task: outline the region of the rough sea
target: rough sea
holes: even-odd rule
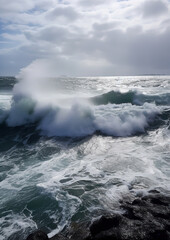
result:
[[[149,190],[156,189],[163,193],[170,191],[170,76],[131,76],[127,77],[107,77],[73,78],[63,77],[59,78],[18,80],[12,77],[0,77],[0,240],[23,240],[34,230],[39,228],[47,232],[50,237],[62,230],[66,226],[72,224],[94,219],[104,212],[120,212],[119,200],[129,194],[133,194],[136,196],[147,195]]]

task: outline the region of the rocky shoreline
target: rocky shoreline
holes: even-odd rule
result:
[[[120,207],[123,213],[108,214],[101,216],[96,220],[91,223],[85,223],[79,224],[75,226],[68,227],[68,229],[58,234],[51,238],[49,238],[46,234],[39,230],[29,235],[26,240],[81,240],[146,240],[170,240],[170,196],[162,194],[156,190],[151,190],[146,196],[136,197],[137,198],[132,197],[125,199],[121,200]]]

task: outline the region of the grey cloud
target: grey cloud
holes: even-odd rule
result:
[[[26,10],[28,10],[34,7],[34,5],[32,1],[26,1],[25,4],[21,4],[23,3],[22,0],[19,0],[15,1],[9,0],[8,3],[4,0],[0,0],[0,6],[1,4],[0,13],[5,14],[5,13],[20,12]]]
[[[80,0],[79,3],[86,6],[97,5],[103,4],[104,3],[103,0],[90,1],[86,0]]]
[[[87,37],[83,39],[80,38],[72,41],[66,41],[63,50],[64,54],[68,54],[71,56],[77,56],[77,60],[81,55],[81,58],[85,57],[89,57],[90,60],[92,55],[94,57],[97,59],[104,59],[108,62],[113,66],[116,66],[116,69],[112,73],[122,74],[124,72],[127,74],[158,73],[169,72],[170,60],[170,29],[168,29],[162,33],[158,33],[155,31],[142,31],[142,27],[139,26],[129,29],[125,32],[120,30],[114,30],[106,32],[103,32],[103,39],[98,38],[98,36],[94,34],[93,37]]]
[[[74,8],[67,6],[63,7],[58,7],[47,13],[46,17],[48,18],[46,19],[53,20],[54,20],[58,18],[59,17],[63,17],[69,20],[73,21],[77,19],[79,15],[74,9]]]
[[[26,38],[34,42],[37,42],[46,41],[50,43],[59,43],[60,46],[64,41],[66,41],[71,35],[71,34],[66,28],[62,27],[52,26],[47,27],[43,28],[38,31],[34,32],[28,32],[30,31],[25,32],[25,36],[28,37]]]
[[[81,76],[86,75],[99,75],[130,74],[157,73],[169,73],[170,59],[170,29],[167,28],[163,33],[159,33],[156,31],[143,31],[140,26],[135,26],[137,27],[130,28],[126,31],[116,30],[112,30],[105,32],[101,32],[102,40],[96,34],[95,30],[91,37],[88,35],[80,36],[75,34],[70,38],[64,37],[66,33],[60,35],[60,41],[53,43],[55,42],[59,32],[58,28],[52,30],[47,28],[43,30],[39,36],[47,41],[41,44],[41,41],[37,41],[40,45],[34,44],[20,48],[20,51],[10,54],[10,59],[16,59],[17,64],[21,64],[23,66],[22,62],[23,54],[25,59],[23,62],[26,62],[26,59],[46,58],[47,57],[53,59],[55,64],[59,67],[58,72],[60,74],[76,75]],[[60,47],[62,51],[56,51],[56,46]],[[10,67],[14,70],[12,63],[10,63]],[[102,65],[102,62],[107,63]]]
[[[83,6],[90,7],[94,6],[94,7],[99,5],[103,5],[108,3],[112,1],[113,0],[104,0],[106,1],[102,0],[94,0],[96,1],[90,0],[80,0],[79,3],[79,4]]]
[[[116,64],[120,69],[126,67],[134,73],[138,74],[147,73],[147,72],[152,73],[160,73],[164,72],[169,71],[170,61],[170,33],[169,29],[162,34],[155,32],[139,32],[141,31],[136,32],[136,30],[132,31],[123,32],[119,31],[113,31],[107,39],[103,48],[103,52],[105,57],[114,64]]]
[[[93,26],[94,30],[99,31],[107,31],[112,29],[116,27],[120,24],[120,21],[111,21],[113,22],[99,23],[94,23]]]
[[[141,8],[142,14],[144,18],[152,17],[156,17],[161,15],[168,11],[168,8],[165,2],[160,0],[149,0],[151,1],[146,0],[145,1],[142,5]]]
[[[161,27],[166,27],[164,28],[170,27],[170,18],[169,18],[165,20],[161,23]]]
[[[44,40],[50,42],[59,42],[59,43],[64,40],[68,36],[69,32],[65,29],[61,27],[48,27],[44,29],[37,34],[38,38],[39,39]]]

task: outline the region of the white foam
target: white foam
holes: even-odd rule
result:
[[[35,222],[33,221],[31,215],[30,217],[26,216],[23,214],[15,214],[11,211],[9,211],[9,213],[7,216],[1,217],[0,222],[1,227],[0,234],[0,240],[4,240],[8,239],[11,235],[21,231],[22,233],[28,229],[33,230],[37,229],[37,226]],[[27,237],[26,235],[25,237]]]
[[[71,102],[70,105],[65,107],[47,103],[47,104],[41,102],[37,100],[27,97],[21,97],[14,101],[6,121],[9,126],[18,126],[39,121],[37,127],[43,135],[52,136],[63,136],[74,137],[91,135],[97,131],[99,131],[107,135],[118,136],[129,136],[138,133],[144,132],[145,130],[154,119],[156,115],[160,113],[161,109],[152,104],[145,103],[144,105],[140,106],[136,106],[129,104],[122,104],[118,106],[113,104],[94,106],[87,102],[83,101],[83,102],[76,100]]]
[[[72,107],[67,109],[65,108],[58,108],[50,112],[43,118],[38,127],[38,129],[41,129],[43,134],[45,134],[49,136],[74,136],[72,137],[78,136],[82,136],[91,135],[95,130],[93,120],[94,116],[92,110],[89,106],[79,105],[81,104],[76,104],[71,106]]]

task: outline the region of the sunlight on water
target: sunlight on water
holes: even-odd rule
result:
[[[100,215],[101,211],[119,211],[119,199],[130,192],[134,194],[146,194],[148,190],[156,188],[168,190],[170,174],[169,170],[170,132],[169,122],[170,112],[169,106],[170,100],[170,76],[137,76],[135,77],[67,78],[53,79],[39,79],[38,82],[22,80],[14,86],[12,98],[12,84],[5,88],[1,82],[6,80],[0,79],[1,88],[0,93],[0,200],[0,222],[1,226],[0,239],[23,239],[34,229],[41,228],[48,232],[50,237],[72,221],[84,221]]]

